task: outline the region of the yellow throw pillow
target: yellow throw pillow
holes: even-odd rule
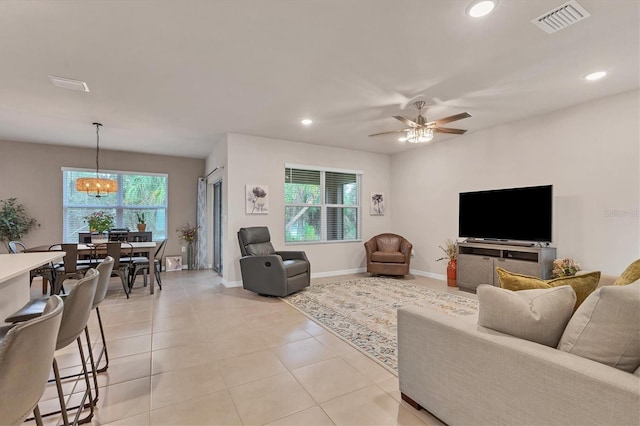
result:
[[[583,301],[597,288],[600,278],[601,272],[597,271],[575,276],[562,277],[546,281],[539,278],[520,274],[512,273],[497,266],[496,271],[499,277],[501,288],[508,289],[514,291],[529,289],[551,288],[566,285],[570,285],[576,293],[576,303],[574,310],[578,308]]]
[[[623,272],[616,280],[613,285],[625,285],[630,284],[640,279],[640,258],[629,265]]]

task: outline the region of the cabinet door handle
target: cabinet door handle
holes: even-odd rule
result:
[[[501,258],[497,259],[498,261],[503,262],[506,260],[504,259]]]

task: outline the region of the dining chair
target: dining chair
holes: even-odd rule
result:
[[[66,253],[63,259],[63,263],[55,268],[54,283],[51,289],[51,294],[59,294],[60,292],[64,292],[63,281],[69,278],[79,279],[83,277],[86,271],[90,269],[92,265],[89,263],[78,263],[78,245],[75,243],[62,243],[49,246],[49,251],[63,251]]]
[[[147,273],[149,273],[149,260],[145,257],[134,259],[133,263],[129,286],[129,292],[133,287],[137,276],[141,271],[143,274],[144,286],[147,287]],[[160,290],[162,289],[162,284],[160,274],[162,271],[162,259],[165,250],[167,239],[164,239],[157,248],[154,255],[154,274]]]
[[[20,425],[32,411],[37,424],[42,426],[42,419],[39,409],[38,404],[46,388],[56,347],[57,339],[63,313],[63,300],[57,296],[53,296],[47,300],[43,314],[26,322],[15,325],[0,327],[0,420],[1,424]]]
[[[117,276],[121,279],[122,287],[128,300],[129,296],[129,278],[134,258],[133,253],[134,245],[124,242],[107,242],[107,243],[96,245],[96,251],[106,251],[106,255],[112,258],[114,260],[111,276]]]
[[[46,294],[48,285],[53,283],[54,277],[54,263],[50,263],[34,269],[30,271],[30,287],[32,283],[34,278],[38,277],[42,277],[42,294]],[[20,241],[10,241],[8,244],[9,250],[11,254],[17,254],[27,250],[27,246]]]

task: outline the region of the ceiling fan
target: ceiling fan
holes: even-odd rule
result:
[[[467,118],[472,116],[466,112],[454,115],[433,121],[427,122],[425,117],[421,114],[425,106],[425,101],[416,101],[413,104],[418,111],[418,115],[413,121],[403,116],[392,116],[410,127],[405,129],[379,133],[368,135],[375,136],[389,134],[406,132],[406,137],[400,138],[401,141],[405,141],[411,143],[422,143],[432,141],[434,132],[454,134],[463,134],[468,130],[456,129],[452,128],[440,127],[440,125]]]

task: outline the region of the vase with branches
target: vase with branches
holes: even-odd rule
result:
[[[194,242],[198,240],[198,233],[201,226],[190,226],[188,222],[187,225],[182,227],[177,230],[180,234],[179,238],[187,243],[187,265],[189,270],[196,269],[195,252]]]
[[[457,241],[447,239],[443,247],[441,244],[439,247],[446,255],[435,260],[437,261],[448,260],[447,269],[447,282],[448,286],[454,287],[456,286],[457,272],[456,274],[457,264]]]

